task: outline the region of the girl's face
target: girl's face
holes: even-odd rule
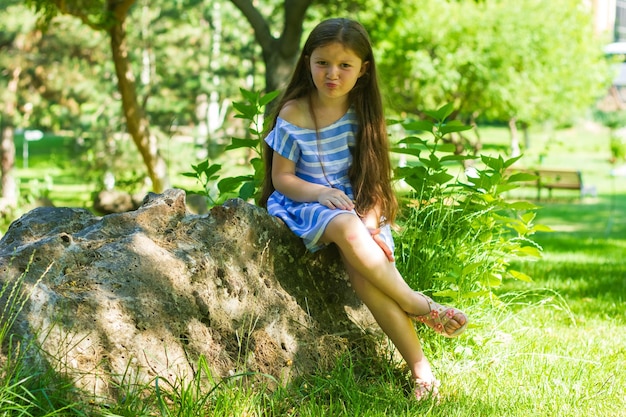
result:
[[[313,81],[320,97],[328,99],[347,98],[347,94],[351,91],[360,76],[366,72],[369,62],[364,62],[350,49],[345,48],[341,43],[335,42],[314,49],[310,57],[310,68]]]

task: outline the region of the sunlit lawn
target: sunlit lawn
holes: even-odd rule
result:
[[[289,387],[282,400],[295,406],[294,416],[350,415],[383,416],[573,416],[626,416],[626,348],[623,335],[626,331],[626,194],[609,198],[598,198],[595,203],[573,202],[546,204],[537,221],[554,226],[555,231],[535,237],[545,250],[543,260],[515,265],[534,277],[534,283],[508,283],[498,292],[506,308],[502,309],[475,306],[469,310],[475,326],[458,340],[439,339],[430,332],[421,332],[428,353],[443,384],[443,399],[440,404],[413,404],[407,400],[400,377],[375,361],[355,355],[350,362],[338,365],[337,375],[312,377],[307,383]],[[610,211],[606,208],[614,203],[617,209]]]
[[[597,195],[581,198],[573,191],[555,192],[552,200],[542,199],[537,222],[550,226],[555,231],[536,235],[535,239],[545,249],[543,258],[535,262],[518,263],[514,266],[533,276],[534,283],[508,282],[497,291],[504,308],[479,304],[467,307],[474,325],[461,338],[454,340],[442,339],[420,328],[425,349],[442,384],[442,401],[437,405],[430,403],[416,404],[410,400],[407,374],[391,356],[374,357],[355,352],[338,359],[334,370],[298,380],[275,391],[242,389],[235,379],[215,390],[208,402],[207,415],[220,416],[459,416],[577,417],[582,416],[615,417],[626,416],[626,220],[626,180],[611,176],[612,165],[608,163],[608,138],[605,131],[583,127],[578,129],[531,132],[532,145],[523,161],[527,165],[538,164],[543,149],[550,151],[540,162],[543,167],[582,169],[584,182],[596,187]],[[90,196],[97,184],[81,182],[69,163],[57,151],[69,145],[57,144],[46,152],[34,150],[29,170],[17,169],[23,184],[48,184],[50,197],[56,205],[89,206]],[[173,406],[169,413],[159,412],[154,396],[146,400],[126,398],[124,403],[110,404],[102,415],[198,415]],[[484,129],[485,151],[505,148],[508,141],[507,133],[500,129]],[[179,155],[176,171],[183,172],[187,163],[198,163],[192,158]],[[534,198],[535,190],[518,190],[515,198]],[[142,407],[154,410],[151,414],[138,413]]]

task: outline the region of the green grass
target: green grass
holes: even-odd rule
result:
[[[542,201],[537,221],[552,228],[553,232],[536,234],[535,239],[544,249],[544,258],[533,262],[517,262],[514,267],[534,277],[532,283],[508,281],[497,291],[501,304],[478,303],[466,308],[473,325],[460,339],[443,339],[424,329],[419,329],[424,348],[442,385],[442,399],[439,405],[411,401],[408,375],[384,339],[380,339],[382,355],[354,350],[337,359],[334,369],[297,379],[286,386],[270,389],[270,381],[247,385],[245,375],[221,381],[207,378],[202,386],[177,387],[179,398],[171,397],[165,402],[153,384],[145,387],[126,386],[124,399],[104,407],[90,408],[90,398],[84,396],[82,407],[66,400],[73,408],[59,415],[82,415],[80,410],[91,409],[88,415],[116,416],[312,416],[454,416],[567,417],[590,416],[626,417],[626,346],[623,336],[626,332],[626,180],[611,177],[607,151],[603,143],[605,133],[584,128],[553,132],[532,132],[533,147],[528,150],[528,158],[533,159],[552,140],[550,155],[543,158],[542,165],[554,167],[582,167],[584,179],[597,187],[599,196],[580,198],[568,191],[549,201]],[[94,184],[82,184],[56,162],[64,158],[41,158],[27,171],[17,171],[30,181],[46,174],[53,176],[51,196],[66,194],[67,201],[84,201]],[[71,387],[63,385],[53,394],[31,383],[26,388],[37,395],[30,396],[19,390],[21,396],[36,404],[50,398],[75,398]],[[24,369],[5,360],[0,367],[0,401],[16,390],[15,379],[7,379],[9,369]],[[485,143],[493,143],[492,149],[505,146],[507,139],[502,130],[488,130],[482,134]],[[19,402],[21,410],[37,410],[38,406]],[[7,413],[0,403],[0,416],[19,415]],[[38,407],[49,411],[46,403]]]
[[[626,416],[626,400],[624,396],[626,355],[623,337],[626,327],[624,304],[626,297],[626,225],[615,221],[610,231],[606,230],[607,212],[598,214],[598,208],[610,205],[601,198],[596,204],[548,204],[540,211],[539,221],[555,225],[556,232],[542,234],[536,238],[544,247],[545,255],[542,260],[516,266],[534,277],[534,283],[508,282],[499,292],[503,308],[477,305],[469,309],[474,325],[460,340],[437,339],[431,332],[420,332],[436,372],[442,381],[443,401],[438,405],[413,403],[407,399],[406,376],[397,370],[393,362],[355,354],[341,360],[328,376],[318,375],[286,388],[279,401],[298,405],[292,415],[435,416],[577,416],[581,415]],[[618,204],[613,216],[624,220],[626,204]],[[615,197],[619,203],[626,203],[626,195]]]

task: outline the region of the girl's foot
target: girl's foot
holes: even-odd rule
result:
[[[443,306],[435,302],[424,294],[417,293],[426,299],[429,307],[429,312],[422,315],[407,313],[410,318],[414,320],[425,324],[433,329],[437,333],[445,337],[453,338],[458,336],[467,329],[468,321],[467,316],[461,311],[455,308]]]
[[[419,378],[414,379],[414,396],[417,401],[421,401],[431,399],[438,399],[439,395],[439,386],[440,384],[438,380],[434,379],[430,381],[426,381]]]

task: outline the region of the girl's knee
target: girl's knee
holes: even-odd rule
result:
[[[328,225],[324,234],[324,238],[334,243],[347,242],[353,242],[364,237],[364,232],[366,232],[366,228],[359,218],[355,214],[349,213],[341,214],[332,219]]]
[[[336,216],[330,221],[327,227],[327,231],[331,232],[331,233],[335,232],[344,233],[353,229],[358,228],[359,225],[363,225],[359,218],[355,215],[350,213],[344,213]]]

